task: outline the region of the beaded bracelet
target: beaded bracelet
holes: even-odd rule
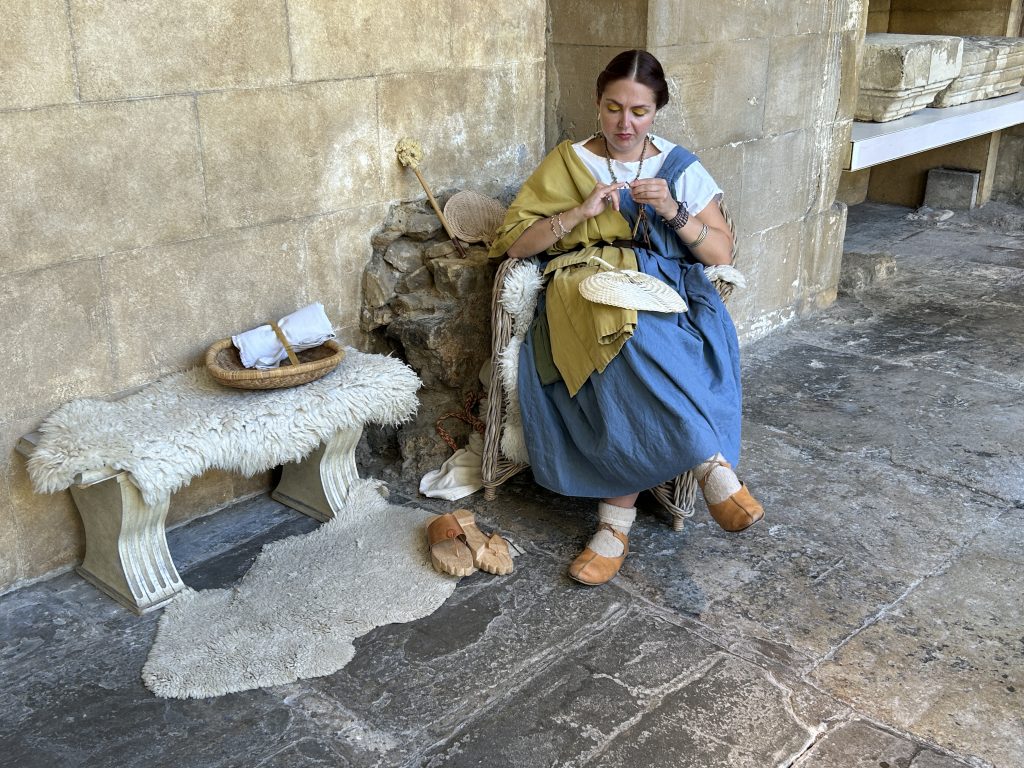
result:
[[[708,228],[707,224],[703,224],[701,231],[698,237],[693,241],[689,243],[684,244],[689,248],[694,248],[700,245],[705,239],[708,233],[709,228]]]
[[[679,201],[676,214],[672,218],[667,220],[667,225],[674,230],[678,230],[682,228],[687,224],[689,217],[689,213],[684,203]]]

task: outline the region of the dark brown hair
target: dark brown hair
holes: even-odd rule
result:
[[[656,97],[656,109],[660,109],[669,102],[669,92],[663,69],[656,57],[646,51],[633,49],[619,54],[612,59],[598,77],[596,88],[598,100],[602,97],[604,91],[608,84],[620,80],[632,80],[650,88]]]

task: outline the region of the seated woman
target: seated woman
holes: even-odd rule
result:
[[[732,236],[718,204],[723,192],[691,152],[649,133],[657,112],[669,102],[668,89],[660,63],[648,52],[633,50],[617,55],[597,78],[596,96],[600,132],[582,142],[562,142],[527,180],[510,208],[491,251],[491,256],[540,257],[550,281],[519,357],[519,395],[528,453],[537,483],[560,494],[598,498],[599,529],[568,570],[573,579],[589,585],[603,584],[617,573],[627,553],[637,494],[693,468],[713,518],[727,531],[740,531],[763,517],[763,509],[732,472],[740,450],[741,398],[738,344],[734,324],[703,266],[731,262]],[[579,283],[598,269],[587,262],[593,254],[619,268],[636,269],[666,282],[686,300],[687,311],[678,313],[641,312],[593,303],[579,295]]]

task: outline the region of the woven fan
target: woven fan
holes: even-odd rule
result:
[[[603,270],[582,280],[579,286],[580,294],[590,301],[601,304],[630,309],[671,313],[688,311],[686,302],[675,290],[665,283],[650,275],[633,270],[617,269],[599,257],[594,256],[589,259]]]
[[[452,196],[444,205],[444,213],[451,227],[453,234],[466,243],[483,242],[489,245],[493,240],[496,231],[504,219],[506,209],[496,200],[472,191],[460,191]]]

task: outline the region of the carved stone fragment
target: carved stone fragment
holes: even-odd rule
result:
[[[898,119],[931,104],[936,94],[947,86],[960,73],[963,56],[963,38],[948,36],[871,33],[865,36],[864,50],[859,76],[860,87],[855,120],[882,122]]]

